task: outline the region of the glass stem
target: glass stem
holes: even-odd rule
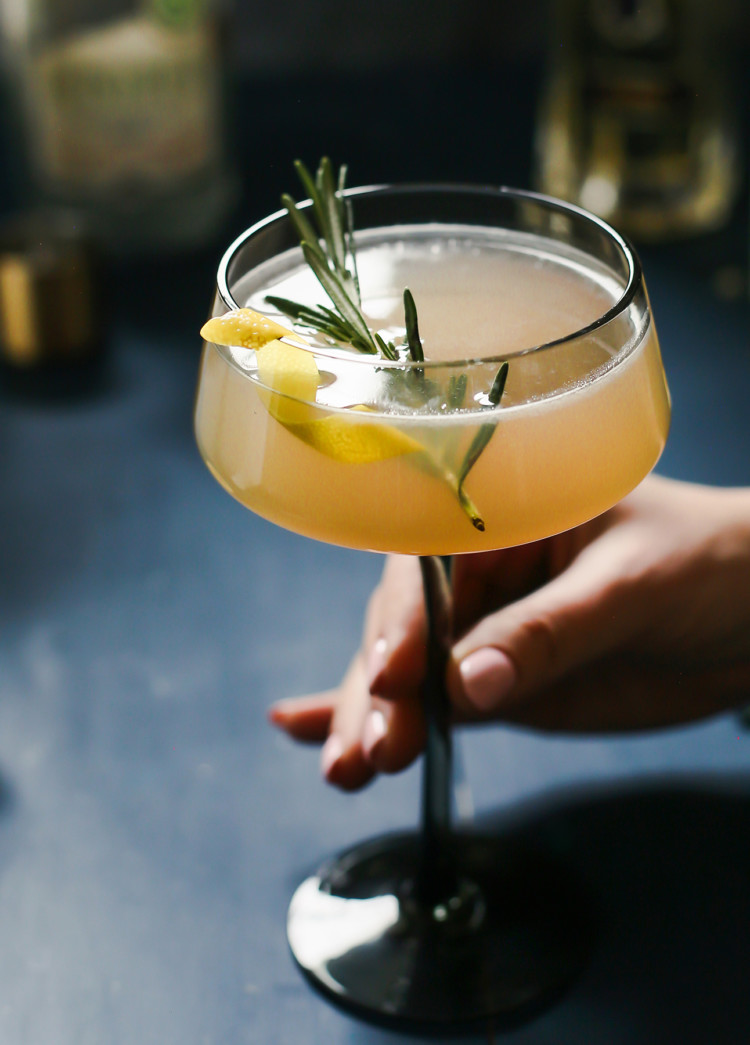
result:
[[[446,678],[451,632],[451,600],[449,584],[443,562],[438,556],[421,556],[420,560],[427,621],[426,652],[427,659],[423,698],[426,726],[426,743],[423,764],[421,842],[420,866],[417,887],[420,900],[433,907],[452,893],[453,877],[448,845],[451,833],[452,756],[450,722],[450,704],[446,686]]]

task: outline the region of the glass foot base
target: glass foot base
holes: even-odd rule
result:
[[[398,835],[361,844],[328,863],[299,886],[289,908],[287,931],[293,956],[310,981],[334,1003],[366,1020],[405,1029],[437,1030],[492,1019],[496,1027],[521,1022],[556,999],[585,966],[594,936],[591,909],[579,885],[556,863],[527,845],[491,836],[458,836],[451,845],[453,873],[442,899],[426,904],[418,898],[419,845],[416,835]]]

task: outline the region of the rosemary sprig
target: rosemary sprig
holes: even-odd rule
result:
[[[330,159],[323,157],[314,178],[301,160],[295,161],[295,169],[311,201],[312,221],[301,211],[292,197],[285,193],[281,198],[299,238],[304,258],[334,306],[310,306],[269,294],[266,299],[272,306],[307,328],[339,344],[349,345],[364,353],[375,354],[392,361],[409,358],[413,362],[424,363],[416,305],[409,289],[403,291],[406,357],[379,333],[371,330],[362,311],[353,230],[352,201],[344,194],[347,169],[342,165],[335,181]],[[419,455],[423,465],[450,486],[473,526],[482,533],[486,527],[478,510],[464,488],[467,477],[491,439],[496,427],[494,423],[481,424],[473,439],[459,469],[455,472],[426,452]],[[427,380],[423,367],[411,367],[398,373],[413,385],[423,401],[437,392],[435,383]],[[462,407],[468,385],[466,373],[451,377],[445,396],[446,403],[452,411]],[[497,407],[502,396],[509,366],[504,361],[482,403],[485,408]]]
[[[464,493],[464,485],[469,473],[488,444],[496,429],[496,423],[485,423],[480,426],[471,443],[458,472],[458,481],[457,492],[460,499]],[[499,405],[506,383],[509,367],[508,362],[504,361],[499,368],[490,390],[483,405],[487,408],[493,408]],[[485,528],[483,520],[472,520],[475,527],[483,532]]]
[[[325,306],[320,306],[316,308],[297,303],[286,298],[268,295],[265,300],[279,310],[308,328],[313,328],[336,342],[345,342],[350,333],[337,313]]]
[[[302,161],[295,161],[295,168],[303,186],[309,195],[316,229],[289,194],[282,195],[281,200],[299,237],[303,255],[334,307],[335,313],[325,307],[307,308],[281,298],[269,296],[267,301],[309,328],[338,342],[348,344],[360,351],[394,360],[399,357],[394,345],[372,332],[362,312],[353,234],[351,204],[344,195],[347,168],[342,165],[335,183],[330,160],[324,156],[314,178]]]
[[[468,383],[467,375],[464,373],[457,375],[451,375],[449,382],[447,394],[447,402],[451,410],[455,411],[461,408],[464,401]]]

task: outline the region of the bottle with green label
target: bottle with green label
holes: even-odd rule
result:
[[[16,133],[23,156],[28,194],[37,202],[63,205],[83,214],[95,235],[107,246],[123,252],[197,244],[216,229],[231,202],[233,181],[225,150],[223,82],[216,15],[206,0],[0,0],[5,67],[18,110]]]

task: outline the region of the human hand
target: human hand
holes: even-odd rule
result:
[[[514,549],[456,557],[453,564],[454,636],[447,681],[456,722],[505,721],[544,730],[592,733],[653,728],[701,718],[747,701],[750,691],[750,490],[713,488],[651,477],[616,507],[595,520],[555,537]],[[347,790],[361,787],[378,771],[395,772],[407,766],[421,751],[425,738],[419,693],[424,671],[424,614],[419,566],[416,557],[388,557],[382,579],[369,601],[361,646],[339,686],[327,692],[278,702],[270,711],[271,721],[297,739],[323,743],[322,768],[328,781]]]

